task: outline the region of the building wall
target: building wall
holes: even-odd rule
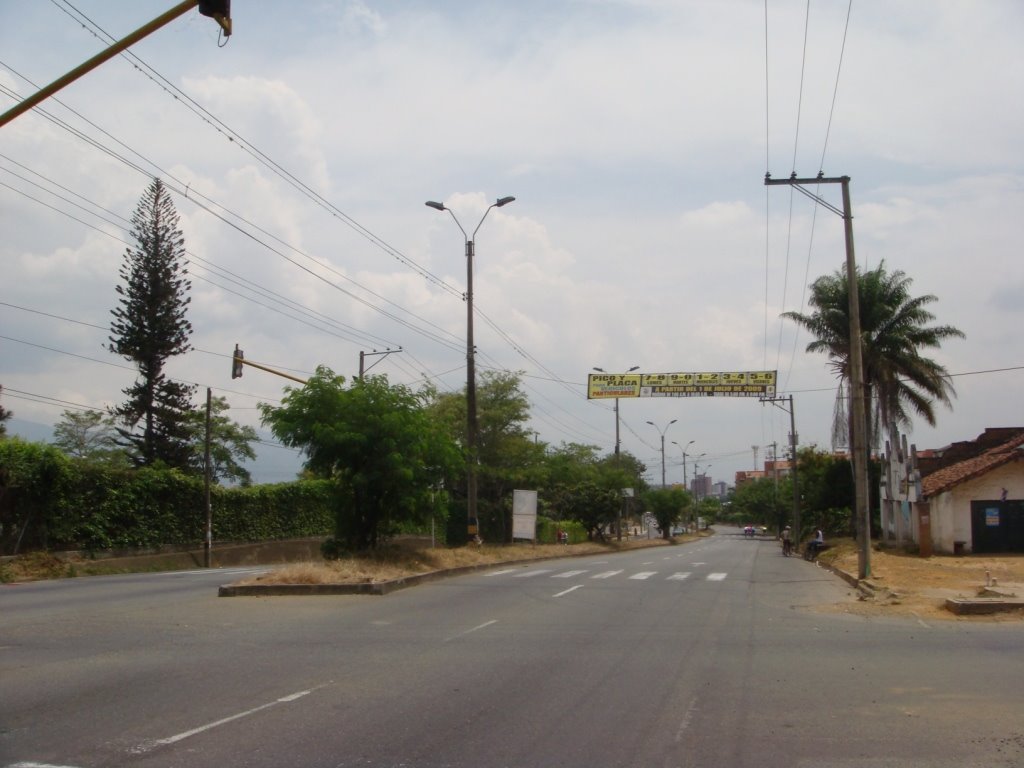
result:
[[[931,530],[933,546],[937,552],[954,553],[956,541],[964,542],[965,552],[972,552],[971,502],[977,500],[999,500],[1005,487],[1008,499],[1024,499],[1024,462],[1016,461],[998,467],[982,476],[963,483],[931,499]]]

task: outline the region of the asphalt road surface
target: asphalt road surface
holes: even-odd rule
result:
[[[388,596],[217,598],[217,585],[239,578],[237,571],[199,571],[0,586],[0,766],[272,767],[456,768],[542,766],[757,767],[874,768],[1024,765],[1024,631],[1019,623],[931,622],[901,618],[870,619],[819,608],[855,598],[850,587],[826,571],[797,558],[782,558],[775,543],[719,535],[692,544],[504,567],[400,591]]]

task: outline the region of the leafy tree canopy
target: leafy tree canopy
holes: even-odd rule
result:
[[[229,418],[226,414],[230,407],[224,397],[213,397],[211,401],[210,450],[212,479],[216,482],[224,481],[245,486],[251,485],[251,473],[241,464],[246,460],[254,460],[256,455],[251,443],[258,441],[258,435],[254,427],[241,425]],[[205,406],[189,413],[187,422],[191,436],[192,456],[192,465],[196,472],[204,471],[205,456],[206,412]]]
[[[77,411],[64,410],[61,419],[55,426],[53,444],[67,455],[71,457],[95,463],[127,467],[130,463],[128,453],[117,445],[115,427],[112,417],[97,410]]]
[[[647,511],[654,516],[665,540],[670,538],[672,527],[682,519],[692,503],[692,497],[688,492],[679,488],[660,488],[646,492],[644,500]]]
[[[929,324],[936,318],[925,308],[938,299],[932,295],[913,297],[910,292],[912,281],[902,270],[887,271],[884,261],[868,272],[856,271],[861,325],[866,409],[868,413],[874,396],[882,426],[909,424],[912,412],[933,426],[935,422],[933,403],[937,401],[950,408],[954,390],[948,373],[943,366],[922,354],[924,350],[940,348],[941,342],[951,338],[964,338],[964,334],[953,326]],[[782,314],[808,330],[816,338],[807,345],[807,351],[827,354],[832,368],[844,380],[850,380],[850,287],[844,269],[819,278],[812,284],[809,305],[815,309],[811,314],[789,312]],[[869,434],[866,445],[873,444]]]
[[[4,437],[6,434],[6,426],[5,422],[12,418],[13,413],[0,405],[0,437]],[[0,394],[2,394],[2,386],[0,386]]]
[[[275,436],[287,445],[305,450],[307,468],[320,476],[335,479],[339,492],[335,539],[353,549],[373,548],[400,522],[425,522],[433,514],[440,514],[438,486],[459,464],[458,447],[427,410],[428,393],[417,393],[402,385],[390,385],[384,376],[367,377],[345,386],[345,378],[322,366],[303,388],[289,388],[280,407],[260,404],[263,422],[270,426]]]

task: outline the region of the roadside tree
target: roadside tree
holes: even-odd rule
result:
[[[187,278],[184,239],[178,227],[179,219],[169,193],[159,179],[154,179],[144,194],[131,218],[133,246],[126,250],[120,274],[123,283],[115,287],[120,298],[113,314],[108,349],[137,365],[138,375],[135,383],[122,391],[129,398],[110,412],[118,423],[119,445],[128,449],[136,466],[150,466],[160,463],[173,468],[188,470],[192,453],[188,424],[195,387],[171,379],[164,373],[167,359],[190,351],[191,325],[185,317],[191,284]]]
[[[692,503],[692,498],[689,492],[679,488],[659,488],[647,492],[644,496],[644,502],[647,510],[655,519],[664,539],[670,539],[673,526],[683,520]]]
[[[938,299],[931,294],[913,298],[909,292],[912,281],[902,270],[888,272],[883,261],[874,269],[866,272],[856,271],[862,336],[865,414],[875,413],[882,431],[892,432],[896,427],[910,424],[912,413],[922,418],[930,425],[935,425],[934,402],[939,402],[950,408],[955,393],[949,373],[941,364],[923,355],[921,351],[940,348],[942,342],[951,338],[964,338],[964,333],[951,325],[928,325],[936,318],[925,307]],[[813,313],[787,312],[781,316],[791,319],[815,336],[805,351],[827,353],[830,366],[841,380],[850,382],[850,342],[849,283],[844,269],[821,277],[811,285],[810,306],[814,308]],[[878,436],[872,433],[871,417],[864,443],[869,453]],[[851,518],[851,525],[855,530],[860,522]]]
[[[13,413],[0,405],[0,438],[6,437],[6,426],[5,422],[12,418]],[[2,395],[2,385],[0,385],[0,395]]]
[[[508,541],[511,536],[511,496],[514,489],[538,489],[543,485],[546,446],[537,442],[527,426],[530,414],[528,399],[522,390],[520,374],[506,371],[483,371],[477,385],[478,457],[477,480],[478,517],[484,539]],[[429,391],[431,414],[442,424],[452,440],[464,449],[467,429],[466,399],[464,391],[441,393]],[[446,488],[458,489],[460,497],[466,499],[464,462],[457,473],[446,478]]]
[[[317,476],[334,480],[338,489],[333,550],[363,550],[375,547],[402,523],[420,524],[445,517],[445,501],[439,485],[459,464],[459,449],[426,408],[429,395],[400,385],[391,386],[383,375],[356,379],[349,386],[329,369],[321,366],[303,388],[287,388],[281,407],[260,404],[262,420],[285,445],[303,449],[307,458],[304,466]]]
[[[117,433],[112,418],[100,411],[90,410],[80,412],[65,410],[62,414],[61,420],[55,425],[53,445],[70,457],[94,463],[118,466],[127,466],[131,463],[125,450],[116,444]]]
[[[246,460],[253,460],[257,457],[251,443],[258,441],[258,435],[254,427],[241,425],[229,418],[226,414],[230,407],[225,397],[212,397],[211,402],[211,444],[210,448],[212,480],[217,483],[226,482],[246,486],[251,485],[251,473],[241,464]],[[192,454],[191,465],[196,473],[204,471],[205,451],[206,413],[204,407],[190,412],[187,421],[191,437]]]

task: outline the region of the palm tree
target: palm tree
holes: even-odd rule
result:
[[[888,274],[883,260],[874,270],[863,273],[858,269],[858,284],[863,356],[865,412],[870,413],[873,397],[878,406],[877,415],[882,429],[888,431],[911,422],[912,413],[922,417],[930,426],[935,424],[934,401],[950,407],[955,392],[948,373],[942,365],[921,354],[923,349],[938,348],[945,339],[966,337],[959,329],[951,326],[927,326],[936,318],[924,307],[938,299],[933,294],[912,298],[909,291],[912,281],[901,269]],[[789,311],[782,316],[795,321],[816,337],[805,351],[827,353],[832,368],[842,380],[850,380],[849,291],[845,269],[832,274],[820,277],[812,284],[809,304],[816,309],[811,315]],[[869,433],[865,444],[870,446],[873,442]]]

